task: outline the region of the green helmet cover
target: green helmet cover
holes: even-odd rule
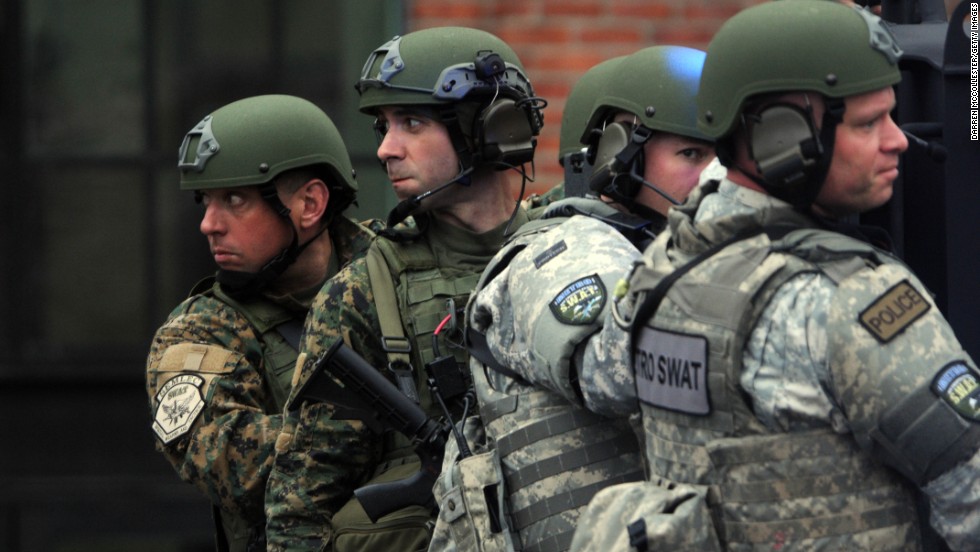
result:
[[[760,4],[743,10],[724,23],[709,44],[697,101],[699,129],[708,137],[716,139],[730,134],[734,129],[747,99],[762,94],[778,92],[813,91],[829,98],[840,98],[873,91],[896,84],[901,79],[897,63],[902,52],[882,20],[867,10],[827,0],[785,0]]]
[[[623,58],[608,75],[605,85],[594,104],[590,119],[580,141],[587,143],[592,129],[599,128],[616,112],[625,111],[634,114],[642,125],[650,129],[700,139],[707,139],[697,127],[695,104],[693,100],[697,94],[702,67],[705,62],[705,52],[688,47],[663,45],[645,48]]]
[[[326,181],[356,192],[357,186],[347,148],[338,130],[330,118],[318,107],[305,99],[286,95],[264,95],[242,99],[221,107],[207,116],[186,134],[179,151],[180,188],[185,191],[262,185],[268,183],[285,171],[307,167],[315,169]]]
[[[368,58],[363,68],[361,77],[355,87],[360,94],[359,109],[364,113],[373,114],[377,107],[392,105],[439,105],[456,103],[473,95],[493,96],[498,91],[524,97],[534,97],[533,89],[519,58],[510,46],[493,34],[477,29],[462,27],[435,27],[397,36],[376,49]],[[481,77],[482,68],[478,62],[480,56],[491,52],[499,55],[505,66],[495,80],[499,87]]]
[[[565,156],[580,151],[586,144],[582,139],[592,114],[593,105],[607,82],[609,75],[625,55],[603,61],[587,70],[575,83],[568,94],[563,111],[559,137],[559,163],[564,163]]]

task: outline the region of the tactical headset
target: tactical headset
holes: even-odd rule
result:
[[[803,108],[793,104],[780,102],[767,105],[755,114],[743,114],[742,119],[746,134],[749,154],[762,178],[751,177],[772,195],[799,207],[809,206],[815,200],[826,177],[832,157],[826,152],[833,152],[836,128],[843,116],[843,101],[825,98],[826,109],[820,131],[815,128],[812,109],[807,96],[807,106]]]
[[[394,38],[374,51],[367,61],[356,87],[361,94],[361,111],[368,113],[380,105],[427,105],[435,109],[447,129],[464,171],[479,165],[489,165],[500,171],[532,161],[538,133],[543,125],[542,109],[547,103],[537,98],[514,53],[496,37],[482,31],[463,28],[434,28]],[[439,60],[449,58],[461,59],[459,55],[431,53],[458,50],[466,43],[483,45],[472,60],[439,67]],[[475,104],[472,112],[467,104]]]
[[[489,51],[480,51],[472,64],[451,67],[446,70],[435,95],[453,85],[458,76],[469,80],[474,75],[480,83],[473,83],[460,99],[479,101],[488,96],[492,99],[474,118],[471,131],[472,147],[468,147],[460,129],[459,115],[454,108],[442,108],[441,112],[455,147],[465,167],[480,165],[490,165],[499,170],[515,167],[532,161],[536,144],[535,136],[539,133],[543,123],[541,111],[544,101],[534,97],[530,83],[518,69],[506,63],[499,54]],[[515,81],[524,81],[518,86],[510,85]]]

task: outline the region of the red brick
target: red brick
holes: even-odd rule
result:
[[[436,17],[446,19],[457,19],[478,18],[486,13],[486,8],[481,2],[432,2],[416,2],[412,11],[412,17]]]
[[[612,5],[612,14],[619,16],[625,16],[633,18],[660,19],[668,18],[676,13],[677,8],[667,3],[643,1],[638,2],[622,0],[615,0]]]
[[[618,43],[637,44],[643,42],[643,32],[635,28],[625,28],[621,25],[610,27],[605,27],[599,28],[591,27],[584,30],[581,35],[581,39],[586,42],[595,43]]]
[[[603,9],[599,2],[592,0],[544,0],[544,13],[548,16],[571,15],[589,17],[597,17],[602,13]]]

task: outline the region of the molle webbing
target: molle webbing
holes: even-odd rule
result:
[[[814,430],[809,432],[724,439],[707,444],[706,449],[715,468],[708,498],[720,522],[715,528],[730,550],[750,549],[754,546],[781,541],[788,545],[803,540],[833,549],[865,549],[861,534],[875,533],[875,549],[915,550],[918,540],[916,515],[911,497],[895,475],[869,459],[853,442],[828,430]],[[890,538],[881,529],[894,529]]]
[[[802,273],[818,271],[836,281],[865,266],[887,261],[871,248],[856,247],[853,240],[819,231],[802,230],[769,240],[746,239],[712,255],[700,258],[657,295],[664,301],[639,320],[658,331],[703,336],[708,340],[708,365],[716,377],[707,379],[712,409],[707,416],[694,416],[642,404],[648,464],[653,480],[706,486],[716,530],[726,551],[784,550],[919,550],[921,546],[913,497],[896,474],[869,458],[851,437],[823,429],[777,434],[758,421],[740,386],[741,356],[748,334],[779,286]],[[710,294],[731,298],[730,305],[691,295],[702,282],[711,282]],[[670,267],[654,261],[655,272],[647,265],[645,280],[651,290]],[[660,251],[649,253],[655,261],[667,255]]]
[[[624,482],[642,480],[643,474],[638,442],[626,420],[612,420],[590,413],[550,393],[521,386],[519,392],[501,393],[491,389],[480,367],[475,378],[483,421],[501,460],[511,528],[519,534],[523,552],[560,552],[569,548],[576,527],[575,520],[596,493],[605,487]]]

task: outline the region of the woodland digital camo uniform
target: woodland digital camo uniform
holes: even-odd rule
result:
[[[365,251],[378,226],[369,229],[342,217],[342,213],[356,197],[357,185],[344,140],[327,114],[306,99],[285,95],[263,95],[239,99],[208,114],[186,134],[179,151],[180,189],[194,192],[205,207],[204,217],[238,217],[224,210],[243,206],[249,220],[277,220],[292,232],[292,241],[270,259],[246,259],[262,267],[256,273],[219,266],[215,276],[203,282],[171,315],[155,336],[147,362],[147,385],[157,446],[183,479],[199,487],[209,498],[215,510],[217,549],[240,552],[265,548],[263,495],[285,399],[289,392],[302,322],[318,287],[305,290],[281,289],[275,297],[268,292],[297,259],[310,262],[311,272],[302,281],[323,282],[343,264]],[[326,201],[319,220],[309,220],[308,232],[301,232],[291,210],[282,202],[281,192],[307,185],[318,192],[306,205],[319,210],[317,196]],[[219,218],[200,228],[219,249],[223,240],[250,242],[267,238],[253,234],[236,218],[229,223]],[[311,256],[328,236],[331,241],[329,257],[317,259]],[[254,203],[241,202],[237,190],[250,189]],[[306,248],[321,239],[312,250]]]
[[[399,441],[390,434],[376,435],[359,420],[332,419],[333,406],[325,403],[306,403],[298,410],[289,412],[270,478],[266,500],[267,531],[270,551],[321,550],[328,542],[335,549],[387,549],[383,543],[400,542],[406,550],[426,549],[433,515],[428,507],[411,507],[383,517],[377,525],[392,532],[400,526],[407,537],[389,534],[387,540],[375,541],[357,530],[356,520],[365,517],[352,492],[383,471],[389,480],[406,478],[419,470],[419,462],[411,448],[386,450]],[[458,306],[464,305],[482,270],[503,243],[505,225],[479,235],[424,215],[425,238],[409,245],[419,254],[412,256],[423,263],[404,267],[397,279],[398,307],[437,309],[424,316],[415,318],[414,332],[405,334],[413,343],[413,366],[420,367],[432,359],[431,335],[447,312],[445,305],[450,298]],[[381,371],[389,362],[380,340],[382,333],[366,259],[358,259],[329,281],[315,300],[305,328],[301,351],[306,357],[294,389],[305,383],[315,357],[339,339]],[[452,354],[465,366],[466,350],[443,339],[441,354]],[[424,381],[415,381],[424,407],[434,416],[441,415],[433,406]],[[522,209],[512,227],[518,227],[528,220]],[[337,526],[347,527],[347,531],[335,532]],[[402,316],[421,314],[409,311]],[[460,340],[458,333],[451,339]]]
[[[264,526],[263,509],[266,481],[272,466],[275,441],[282,425],[283,396],[276,396],[275,389],[288,390],[297,352],[291,346],[285,349],[290,354],[274,359],[268,359],[265,339],[281,339],[274,329],[264,335],[235,308],[206,290],[187,299],[173,311],[153,339],[147,363],[147,388],[155,416],[154,429],[160,439],[155,444],[184,480],[196,486],[224,511],[253,525]],[[330,229],[336,259],[331,265],[331,272],[366,251],[374,232],[339,215]],[[287,297],[264,296],[251,304],[266,302],[298,324],[303,324],[318,287]],[[167,394],[179,393],[182,398],[176,401],[166,399]]]

